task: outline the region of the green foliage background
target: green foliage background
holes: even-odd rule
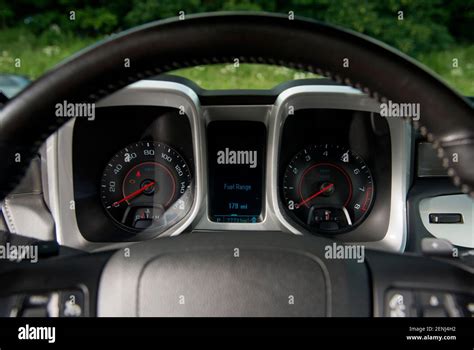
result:
[[[474,95],[474,1],[454,0],[340,0],[261,0],[257,1],[217,0],[117,0],[113,1],[95,0],[20,0],[12,1],[0,0],[0,72],[13,72],[35,78],[67,56],[107,35],[154,20],[176,16],[181,10],[187,14],[225,10],[245,10],[287,13],[292,10],[296,15],[309,17],[355,30],[383,41],[418,59],[427,65],[463,93]],[[272,67],[258,67],[254,65],[243,65],[238,70],[224,64],[213,67],[200,67],[180,71],[175,73],[191,78],[207,88],[267,88],[287,79],[311,77],[313,75]],[[16,68],[13,63],[16,57],[22,58],[22,68]],[[459,67],[452,67],[453,58],[458,58]],[[75,12],[76,20],[70,20],[70,10]],[[399,20],[399,11],[403,11],[403,20]]]

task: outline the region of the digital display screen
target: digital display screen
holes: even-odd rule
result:
[[[211,221],[231,223],[254,223],[262,221],[262,209],[265,153],[266,129],[264,123],[249,121],[214,121],[207,126],[208,146],[209,186],[209,216]]]

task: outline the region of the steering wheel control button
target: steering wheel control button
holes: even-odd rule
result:
[[[26,295],[22,294],[14,295],[7,298],[0,298],[0,317],[82,317],[86,316],[86,298],[83,290],[61,290],[47,293]]]
[[[449,293],[441,291],[397,289],[391,289],[386,294],[384,315],[388,317],[472,317],[474,314],[474,298],[459,294]]]
[[[52,313],[51,307],[54,302],[54,298],[52,298],[52,294],[35,294],[27,296],[23,299],[23,304],[20,310],[19,316],[24,317],[51,317]]]
[[[40,294],[41,295],[32,295],[28,296],[26,300],[26,304],[29,306],[44,306],[48,304],[49,300],[50,299],[48,295],[44,295]]]
[[[84,293],[81,291],[60,291],[59,306],[59,317],[84,317],[85,303]]]
[[[422,306],[439,307],[439,306],[444,304],[444,295],[441,293],[421,292],[419,294],[420,298],[420,302]]]
[[[474,296],[459,295],[456,299],[462,311],[462,315],[465,317],[474,317]]]
[[[385,315],[389,317],[416,317],[417,315],[414,295],[412,291],[406,290],[390,290],[386,296]]]
[[[422,291],[417,293],[417,298],[419,307],[421,311],[422,317],[459,317],[462,315],[462,311],[456,298],[453,294],[441,292],[433,291]]]
[[[4,297],[0,298],[0,317],[18,317],[21,310],[24,298],[22,295],[12,295],[14,296]]]

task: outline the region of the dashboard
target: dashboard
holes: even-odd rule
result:
[[[368,96],[352,88],[318,80],[292,82],[268,91],[207,91],[179,79],[162,78],[137,82],[104,99],[96,105],[95,119],[77,118],[69,122],[47,141],[45,148],[49,203],[56,225],[57,238],[60,244],[83,250],[94,251],[135,241],[142,241],[164,236],[211,231],[283,231],[289,234],[330,236],[342,242],[355,242],[386,250],[403,251],[407,241],[406,199],[411,172],[413,137],[412,129],[406,120],[399,118],[385,118],[378,115],[379,105]]]

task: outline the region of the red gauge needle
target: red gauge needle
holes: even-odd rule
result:
[[[150,187],[156,184],[154,183],[156,182],[150,182],[141,188],[137,190],[126,196],[120,200],[113,203],[112,206],[116,207],[117,206],[123,202],[128,200],[138,195],[143,192]]]
[[[319,191],[315,193],[309,197],[303,200],[299,203],[298,202],[298,207],[305,204],[309,201],[313,199],[321,194],[325,192],[334,186],[334,184],[330,184],[326,186]]]

